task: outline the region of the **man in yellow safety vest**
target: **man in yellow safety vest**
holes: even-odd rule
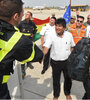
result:
[[[23,64],[29,61],[34,62],[41,62],[43,57],[43,54],[41,50],[31,41],[30,40],[27,36],[23,35],[22,34],[22,33],[18,31],[20,30],[15,29],[14,26],[18,25],[20,22],[22,18],[23,14],[23,4],[22,0],[0,0],[0,99],[11,99],[7,85],[7,82],[9,78],[11,73],[13,73],[13,62],[15,59],[19,61]]]

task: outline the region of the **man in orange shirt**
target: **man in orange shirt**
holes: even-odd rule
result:
[[[70,26],[74,24],[76,20],[76,17],[72,15],[70,21],[70,23],[68,25],[67,23],[66,30],[68,30],[69,32]]]
[[[82,39],[82,37],[85,37],[86,35],[86,28],[83,24],[84,20],[84,17],[82,16],[78,16],[76,23],[74,23],[74,24],[70,26],[70,30],[68,30],[72,33],[74,40],[74,41],[76,45],[78,41]]]

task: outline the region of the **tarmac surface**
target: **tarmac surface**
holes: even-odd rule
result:
[[[21,70],[19,62],[16,61],[15,66],[14,64],[14,69],[15,71],[13,75],[11,75],[11,77],[8,82],[8,84],[10,92],[12,99],[13,100],[25,99],[26,100],[26,99],[33,100],[53,100],[53,93],[52,78],[52,70],[50,66],[49,68],[46,72],[46,73],[42,75],[41,73],[42,69],[42,64],[36,63],[32,63],[32,64],[34,67],[34,69],[26,68],[26,75],[24,80],[22,80],[21,74]],[[83,96],[85,91],[84,90],[82,82],[80,82],[73,80],[72,83],[72,87],[71,92],[72,100],[78,100],[82,98]],[[63,80],[63,75],[62,73],[61,80],[61,90],[59,100],[66,100],[66,98],[63,91],[63,86],[64,78]],[[40,44],[41,44],[39,39],[36,43],[39,47],[41,47]]]

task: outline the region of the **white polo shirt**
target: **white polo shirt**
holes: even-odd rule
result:
[[[70,49],[72,49],[70,48],[75,46],[75,45],[72,34],[70,32],[64,31],[63,36],[64,37],[61,37],[58,35],[57,34],[54,30],[53,33],[54,31],[53,35],[48,36],[47,39],[44,44],[45,47],[50,48],[51,46],[51,52],[50,56],[53,60],[58,61],[63,61],[67,59],[68,59],[69,55],[70,55],[71,51]]]
[[[54,26],[50,26],[50,24],[45,25],[47,26],[43,26],[42,31],[41,29],[40,35],[43,35],[44,37],[44,41],[46,41],[48,34],[52,34],[48,31],[55,30],[55,24]]]
[[[90,25],[87,25],[87,30],[86,37],[89,37],[90,39]]]

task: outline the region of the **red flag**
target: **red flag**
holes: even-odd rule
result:
[[[34,41],[38,41],[36,40],[40,39],[41,35],[40,37],[40,32],[42,28],[45,24],[49,23],[50,17],[49,17],[46,19],[42,20],[37,18],[33,18],[33,22],[36,24],[37,28],[37,32],[34,37]]]

